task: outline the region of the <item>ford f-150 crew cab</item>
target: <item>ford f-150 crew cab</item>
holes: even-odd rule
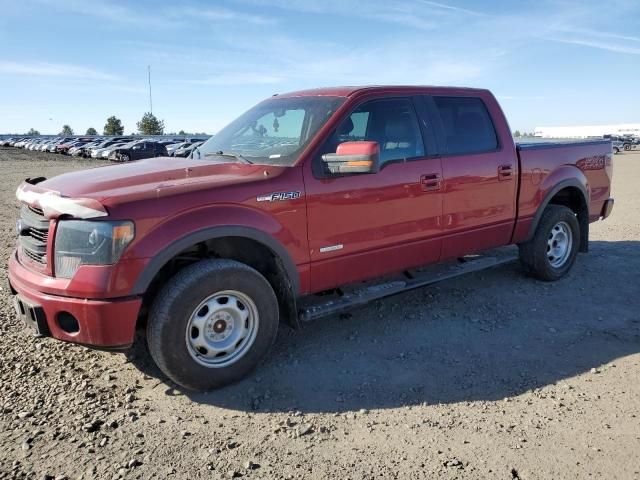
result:
[[[125,348],[133,344],[136,328],[146,329],[146,340],[156,364],[169,378],[188,389],[210,389],[234,382],[254,368],[272,345],[280,322],[293,325],[367,301],[433,282],[422,266],[453,260],[464,271],[463,256],[503,246],[518,244],[521,263],[532,276],[548,281],[559,279],[570,270],[579,251],[587,252],[589,224],[611,213],[612,148],[610,141],[515,145],[503,112],[491,92],[478,89],[390,86],[327,88],[273,96],[247,111],[194,151],[189,159],[157,158],[69,173],[51,179],[29,178],[16,190],[22,213],[17,223],[18,246],[9,263],[9,281],[18,315],[38,333],[66,341],[105,348]]]

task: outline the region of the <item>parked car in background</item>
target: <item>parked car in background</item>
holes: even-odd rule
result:
[[[205,142],[201,141],[195,143],[189,144],[175,151],[174,154],[175,157],[183,157],[185,158],[190,156],[194,150],[200,146]]]
[[[180,148],[186,146],[190,145],[190,143],[188,142],[179,142],[166,146],[167,150],[169,156],[174,156],[175,151]]]
[[[92,158],[99,158],[100,156],[99,154],[102,150],[115,145],[123,145],[132,139],[126,138],[115,138],[113,139],[104,139],[96,145],[90,148],[88,152],[88,156]]]
[[[77,156],[82,156],[82,148],[87,145],[89,145],[92,143],[90,142],[79,141],[74,144],[74,146],[69,149],[67,153],[69,155],[79,157]]]
[[[69,150],[77,145],[80,141],[78,140],[73,140],[59,144],[56,146],[55,153],[62,154],[68,154]]]
[[[76,151],[72,155],[81,157],[86,158],[90,158],[90,149],[95,147],[102,143],[102,139],[94,139],[94,140],[83,145],[76,147]]]
[[[20,148],[24,147],[27,144],[30,139],[29,137],[25,137],[20,139],[14,144],[15,147]]]
[[[126,162],[143,159],[164,156],[168,156],[166,147],[159,142],[147,140],[141,140],[143,141],[138,141],[131,145],[127,145],[114,149],[109,156],[109,160],[120,162]]]
[[[69,149],[76,145],[80,140],[72,137],[72,138],[63,139],[55,144],[53,151],[54,153],[63,154],[67,153]]]
[[[121,141],[104,148],[98,150],[96,154],[96,158],[102,158],[107,159],[112,152],[116,149],[122,147],[126,147],[127,145],[135,143],[136,142]]]
[[[115,149],[126,146],[126,145],[131,142],[126,142],[122,143],[117,143],[113,145],[106,148],[100,150],[99,157],[100,158],[104,159],[108,159],[108,158]]]
[[[197,138],[189,138],[181,142],[168,146],[167,149],[169,156],[176,156],[175,153],[178,149],[186,148],[196,143],[201,144],[207,139]],[[177,155],[180,156],[185,156],[183,155]]]
[[[612,140],[612,148],[614,153],[617,154],[621,152],[624,148],[624,145],[622,141],[616,140]]]
[[[623,140],[623,149],[626,151],[636,150],[636,149],[640,148],[640,138],[638,137],[628,137]]]

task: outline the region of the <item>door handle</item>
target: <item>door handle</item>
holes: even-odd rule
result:
[[[498,168],[498,174],[499,180],[507,180],[511,179],[513,171],[513,168],[511,164],[503,164],[505,165],[500,165]]]
[[[420,181],[422,190],[425,191],[435,191],[440,190],[441,186],[441,182],[440,175],[436,173],[421,175]]]

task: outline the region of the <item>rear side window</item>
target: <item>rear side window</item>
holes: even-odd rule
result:
[[[433,99],[439,113],[446,139],[446,153],[450,155],[478,153],[493,151],[498,148],[497,137],[493,123],[484,103],[480,98],[468,97],[443,97],[435,96]]]

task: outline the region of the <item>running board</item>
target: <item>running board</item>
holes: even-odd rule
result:
[[[405,272],[403,277],[367,285],[351,291],[345,292],[341,295],[333,295],[329,301],[326,297],[311,296],[301,301],[300,321],[309,321],[336,314],[352,308],[366,304],[372,301],[470,273],[494,267],[515,261],[518,257],[511,247],[500,248],[481,255],[473,255],[460,258],[456,261],[438,264]],[[315,302],[309,301],[315,297]]]

